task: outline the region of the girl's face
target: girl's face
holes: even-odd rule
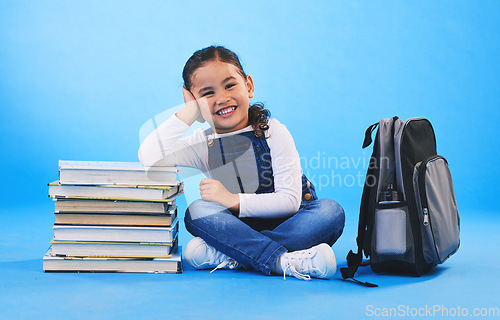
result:
[[[226,133],[242,129],[248,126],[248,119],[249,99],[253,97],[254,93],[254,87],[253,82],[250,76],[244,77],[238,72],[238,68],[232,64],[219,61],[220,60],[213,60],[207,62],[193,72],[191,79],[192,85],[190,90],[196,99],[207,99],[208,107],[203,103],[199,104],[203,116],[208,122],[212,124],[217,133]]]

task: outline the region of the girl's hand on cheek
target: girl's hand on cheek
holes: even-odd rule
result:
[[[189,108],[191,115],[190,119],[191,118],[193,118],[193,121],[197,121],[201,123],[205,122],[204,118],[201,113],[199,107],[198,102],[190,91],[183,87],[182,91],[183,93],[184,101],[187,108]]]
[[[220,181],[212,179],[205,178],[200,181],[200,193],[202,200],[213,202],[217,202],[221,204],[226,208],[235,210],[239,209],[239,198],[238,194],[231,193],[224,187]]]

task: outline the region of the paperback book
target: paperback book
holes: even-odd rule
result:
[[[68,212],[55,212],[55,225],[63,224],[82,225],[118,225],[125,226],[123,225],[136,226],[171,226],[177,215],[177,209],[171,209],[173,210],[165,214],[133,213],[122,213],[124,214],[116,213],[111,214],[109,213],[90,213]]]
[[[92,185],[111,184],[118,185],[122,184],[149,185],[175,185],[177,182],[177,168],[173,167],[164,167],[160,166],[144,167],[140,162],[121,162],[99,161],[71,161],[59,160],[59,170],[60,180],[62,184],[77,184]]]
[[[182,273],[182,249],[180,246],[177,251],[168,258],[151,258],[147,259],[127,258],[101,258],[79,257],[64,257],[52,255],[52,249],[50,247],[43,258],[43,270],[46,272],[129,272],[152,273]]]
[[[82,257],[97,257],[120,258],[169,258],[173,252],[175,252],[177,244],[177,238],[173,242],[132,242],[102,241],[65,241],[53,240],[50,242],[52,246],[52,250],[51,254],[55,256]]]
[[[113,213],[153,213],[164,214],[176,207],[176,203],[175,198],[168,202],[131,201],[121,200],[95,200],[83,199],[61,198],[53,198],[56,212],[77,212],[82,213],[82,212]]]
[[[183,183],[173,186],[125,185],[71,185],[61,184],[60,181],[55,181],[49,184],[49,196],[53,198],[63,198],[86,199],[93,200],[97,199],[108,200],[150,201],[171,202],[173,198],[183,192]]]
[[[86,225],[54,225],[54,241],[106,241],[129,242],[173,242],[178,231],[178,221],[176,220],[172,226],[166,227],[149,227],[127,226],[114,226],[110,225],[106,226]]]

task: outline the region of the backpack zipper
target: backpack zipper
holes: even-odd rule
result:
[[[429,224],[428,208],[427,210],[427,208],[423,208],[423,224],[426,228]]]
[[[423,219],[423,225],[427,227],[430,223],[430,219],[429,215],[427,197],[425,180],[426,176],[427,167],[428,163],[438,160],[442,159],[446,163],[447,163],[446,159],[439,155],[434,155],[422,162],[420,166],[420,170],[418,178],[418,184],[420,199],[415,199],[420,201],[422,207]]]

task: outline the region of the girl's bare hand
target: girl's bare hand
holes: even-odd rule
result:
[[[224,187],[220,181],[212,179],[205,178],[200,181],[200,194],[202,199],[206,201],[214,202],[218,202],[228,209],[237,210],[239,209],[239,198],[238,194],[234,194],[230,192]]]
[[[194,120],[199,122],[201,123],[205,122],[205,120],[201,114],[199,105],[192,93],[183,86],[183,89],[182,89],[184,100],[186,107],[190,108],[194,112],[193,116]]]

